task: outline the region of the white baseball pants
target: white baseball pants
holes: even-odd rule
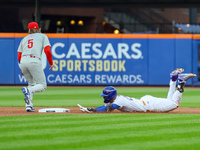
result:
[[[167,98],[159,98],[148,95],[142,97],[140,100],[142,100],[145,106],[146,111],[149,112],[147,111],[154,112],[165,112],[170,111],[177,108],[178,107],[179,107],[181,100],[182,96],[182,92],[181,94],[177,89],[176,91],[176,82],[174,82],[171,80],[170,79],[170,84],[168,85],[170,85]]]
[[[29,106],[33,107],[33,103],[32,102],[34,93],[41,92],[45,90],[47,86],[46,82],[46,78],[44,72],[42,68],[41,60],[38,58],[31,58],[27,56],[26,57],[22,57],[20,64],[20,67],[22,72],[24,76],[28,82],[28,89],[30,93],[30,104],[25,106]]]

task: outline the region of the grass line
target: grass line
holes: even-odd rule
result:
[[[171,150],[175,150],[179,149],[183,150],[194,149],[199,149],[200,145],[200,115],[198,114],[118,114],[114,114],[89,114],[79,115],[57,114],[42,114],[26,116],[8,116],[0,117],[0,150],[20,150],[24,149],[35,150],[96,150],[108,149],[111,150],[120,150],[124,149],[129,150]],[[55,106],[63,106],[68,107],[75,106],[78,102],[84,106],[92,107],[103,105],[102,99],[99,95],[103,88],[65,87],[59,88],[49,87],[47,90],[41,93],[35,94],[34,99],[34,106]],[[0,87],[0,106],[5,106],[24,107],[23,96],[19,87]],[[138,98],[146,94],[161,97],[166,97],[168,88],[125,88],[119,87],[118,92],[123,95],[132,96]],[[191,106],[200,107],[200,98],[199,89],[186,89],[182,101],[181,106],[187,107]]]

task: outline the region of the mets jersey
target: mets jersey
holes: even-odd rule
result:
[[[117,96],[113,103],[114,104],[118,105],[119,107],[118,109],[122,111],[126,111],[130,112],[137,111],[142,111],[146,112],[146,110],[142,101],[134,98],[132,98],[125,96],[121,95],[117,95]]]
[[[143,96],[140,100],[124,96],[120,95],[117,96],[113,103],[119,106],[117,109],[123,111],[133,112],[135,111],[152,112],[166,112],[174,109],[178,107],[178,101],[180,101],[182,96],[183,95],[179,92],[177,90],[174,94],[172,99],[159,98],[151,96],[152,95],[147,95]]]
[[[18,52],[22,52],[22,56],[27,55],[31,55],[36,57],[40,59],[41,59],[41,55],[43,50],[46,46],[51,46],[48,38],[45,34],[39,33],[33,33],[35,34],[30,34],[23,38],[19,46],[18,51]]]

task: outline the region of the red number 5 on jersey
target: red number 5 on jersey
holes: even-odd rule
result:
[[[28,48],[32,48],[33,46],[33,39],[29,39],[31,40],[28,40]]]

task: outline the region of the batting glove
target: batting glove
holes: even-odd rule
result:
[[[92,108],[88,108],[84,107],[79,104],[76,104],[81,108],[79,109],[83,112],[92,113],[93,111],[93,109]]]

